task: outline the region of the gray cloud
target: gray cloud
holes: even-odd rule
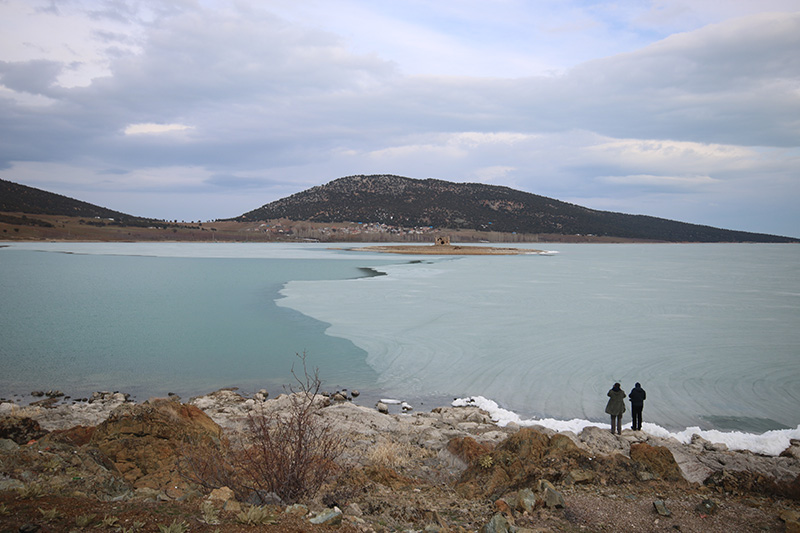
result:
[[[694,222],[709,212],[697,199],[725,198],[730,206],[747,196],[741,183],[779,188],[781,199],[797,190],[794,177],[800,143],[800,13],[754,15],[675,35],[635,51],[585,62],[556,75],[505,79],[449,76],[410,76],[388,58],[351,52],[344,37],[291,22],[255,8],[216,10],[181,3],[169,10],[127,11],[108,3],[93,19],[137,26],[138,32],[98,29],[92,33],[105,48],[109,73],[84,86],[65,87],[56,83],[61,72],[74,66],[57,60],[0,61],[0,166],[34,177],[38,163],[64,164],[97,176],[108,187],[118,183],[122,190],[165,191],[213,189],[227,191],[247,190],[228,209],[241,209],[241,201],[253,201],[242,212],[281,196],[346,174],[380,172],[468,181],[482,179],[542,194],[641,213],[640,205],[656,206],[653,194],[670,194],[672,211]],[[179,125],[184,128],[155,134],[125,134],[133,124]],[[774,215],[777,231],[800,234],[796,219]],[[203,214],[164,214],[162,218],[201,218]],[[28,103],[25,95],[43,95],[47,101]],[[208,218],[241,214],[231,211],[204,215]],[[1,177],[14,180],[14,172],[4,170]],[[728,224],[729,215],[721,215],[719,225]]]

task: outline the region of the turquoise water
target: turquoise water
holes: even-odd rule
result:
[[[0,250],[0,397],[57,387],[77,398],[97,390],[123,390],[142,398],[174,392],[186,397],[233,385],[252,392],[264,386],[273,392],[289,380],[294,353],[306,351],[329,388],[358,388],[432,407],[456,397],[481,396],[527,418],[604,422],[605,393],[616,380],[627,390],[638,380],[648,392],[644,420],[672,430],[690,427],[757,432],[800,427],[800,247],[792,245],[553,245],[555,256],[434,257],[345,252],[321,245],[21,243]]]
[[[145,398],[170,392],[185,395],[207,392],[229,385],[252,391],[265,387],[272,391],[291,380],[291,369],[296,353],[306,352],[311,363],[332,387],[362,387],[375,383],[376,375],[365,362],[366,354],[347,340],[324,336],[326,325],[292,310],[277,307],[275,301],[283,284],[290,279],[336,279],[363,276],[363,261],[327,261],[296,259],[168,257],[109,255],[86,255],[5,249],[0,250],[0,397],[54,387],[79,398],[97,390],[121,390]]]

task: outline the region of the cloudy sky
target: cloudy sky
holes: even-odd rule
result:
[[[136,215],[188,221],[232,217],[307,188],[352,174],[387,174],[502,185],[598,209],[650,215],[726,228],[800,237],[800,0],[49,0],[0,0],[0,177]]]

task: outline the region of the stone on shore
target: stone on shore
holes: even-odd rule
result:
[[[196,449],[218,447],[223,439],[222,429],[201,410],[193,406],[166,399],[148,401],[139,405],[125,404],[113,411],[107,420],[98,426],[90,441],[111,460],[127,482],[136,488],[150,488],[171,492],[184,490],[188,485],[178,472],[178,459]]]

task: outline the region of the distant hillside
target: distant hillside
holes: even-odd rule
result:
[[[591,235],[676,242],[800,242],[798,239],[771,235],[728,230],[647,216],[600,211],[505,187],[474,183],[456,183],[433,179],[422,180],[390,175],[359,175],[341,178],[265,205],[240,216],[235,220],[252,221],[283,218],[319,222],[363,222],[409,227],[430,226],[446,229],[463,229],[540,234]]]
[[[144,219],[108,209],[57,194],[3,180],[0,179],[0,212],[14,212],[30,214],[71,216],[92,218],[111,219],[121,222],[144,221]]]

